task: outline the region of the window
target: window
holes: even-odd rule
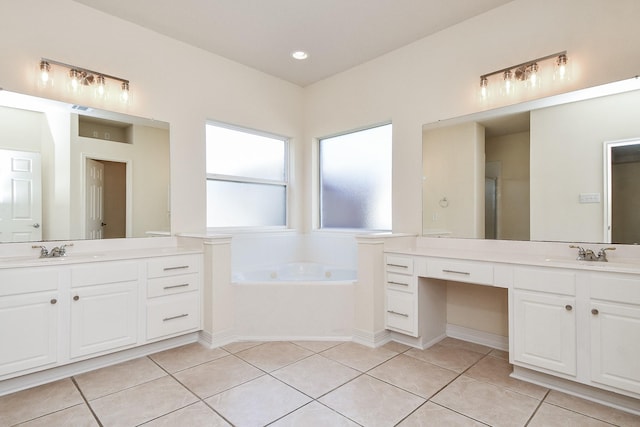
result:
[[[284,138],[219,124],[207,123],[206,128],[207,213],[207,227],[253,227],[286,226],[287,210],[288,140]]]
[[[380,230],[391,230],[391,216],[392,124],[380,126],[324,139],[319,140],[320,178],[320,228],[334,228]]]

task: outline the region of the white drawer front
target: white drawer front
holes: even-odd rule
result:
[[[148,261],[148,271],[147,273],[149,278],[164,277],[169,276],[186,274],[199,272],[201,257],[200,255],[178,255],[180,256],[162,257]]]
[[[187,292],[199,289],[199,274],[188,274],[186,275],[182,275],[151,279],[148,280],[147,295],[150,298]]]
[[[150,300],[147,305],[147,339],[154,339],[178,333],[191,331],[199,329],[200,321],[200,300],[198,291]]]
[[[386,281],[388,289],[395,289],[395,290],[413,293],[415,292],[416,284],[415,286],[416,280],[413,276],[401,274],[391,273],[387,273],[387,281]]]
[[[590,288],[590,297],[594,299],[640,305],[640,279],[634,275],[620,275],[598,274],[591,274],[589,278]]]
[[[455,281],[488,285],[493,285],[493,266],[488,263],[483,263],[468,261],[442,260],[436,259],[430,259],[427,264],[427,273],[429,277],[440,279]]]
[[[71,286],[75,287],[125,282],[138,280],[139,261],[114,261],[112,262],[101,262],[76,265],[71,266]]]
[[[61,269],[57,268],[38,267],[36,268],[22,268],[0,269],[0,296],[37,292],[58,289],[60,279]]]
[[[410,257],[401,256],[397,255],[386,255],[386,271],[404,274],[413,275],[413,259]]]
[[[528,290],[567,295],[574,296],[576,293],[575,280],[576,282],[575,273],[570,271],[564,271],[560,269],[543,269],[521,267],[514,269],[514,288]]]
[[[417,337],[417,327],[415,314],[415,296],[406,293],[388,290],[386,294],[387,295],[386,304],[386,328]]]

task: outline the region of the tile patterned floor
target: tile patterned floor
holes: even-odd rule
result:
[[[299,342],[237,343],[217,349],[208,349],[198,344],[192,344],[83,374],[31,389],[0,397],[0,426],[191,426],[304,426],[532,426],[640,426],[640,417],[510,378],[511,367],[506,353],[475,344],[448,338],[426,350],[417,350],[394,342],[374,349],[347,342]]]

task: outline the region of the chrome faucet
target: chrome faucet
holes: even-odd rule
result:
[[[33,245],[32,248],[40,248],[40,258],[49,258],[62,257],[66,256],[66,248],[73,245],[73,242],[68,244],[63,244],[58,247],[53,247],[50,251],[43,245]]]
[[[603,248],[600,249],[597,255],[595,254],[593,250],[589,249],[585,249],[579,246],[571,245],[568,247],[578,249],[578,255],[577,260],[586,261],[593,261],[608,262],[606,251],[611,250],[615,250],[615,247]]]

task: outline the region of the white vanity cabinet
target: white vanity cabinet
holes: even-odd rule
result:
[[[28,266],[0,264],[0,383],[11,378],[12,383],[31,374],[49,379],[49,372],[37,372],[50,368],[61,368],[66,376],[75,369],[64,365],[77,364],[80,371],[86,370],[86,365],[101,366],[98,357],[109,355],[106,363],[113,363],[119,356],[111,353],[123,351],[144,352],[139,346],[150,345],[157,351],[165,345],[162,340],[181,342],[180,336],[201,330],[202,252],[168,248],[117,252],[114,256],[101,255],[95,260],[89,256],[70,257],[61,259],[27,260]]]
[[[413,258],[393,255],[386,255],[385,260],[385,326],[387,329],[403,333],[414,337],[418,337],[417,280],[413,273]]]
[[[512,355],[514,362],[530,368],[541,368],[575,378],[577,363],[576,308],[576,282],[575,273],[552,269],[519,267],[514,270],[514,276],[512,314]]]
[[[61,272],[54,268],[44,268],[39,269],[21,268],[0,271],[0,328],[0,376],[14,372],[22,372],[55,364],[58,360],[58,336],[60,320],[60,308],[61,304],[58,290],[61,278]]]
[[[638,352],[640,347],[640,279],[636,276],[617,274],[594,273],[589,275],[588,280],[590,298],[588,310],[590,331],[589,345],[591,358],[590,363],[590,379],[595,383],[613,387],[634,393],[640,394],[640,356]]]
[[[200,329],[201,320],[200,307],[201,257],[197,255],[180,255],[182,256],[162,257],[148,261],[147,268],[146,339],[153,340]]]
[[[69,294],[71,311],[70,320],[70,358],[76,359],[137,344],[138,312],[139,262],[135,260],[129,261],[115,261],[75,265],[71,266],[71,289]]]

